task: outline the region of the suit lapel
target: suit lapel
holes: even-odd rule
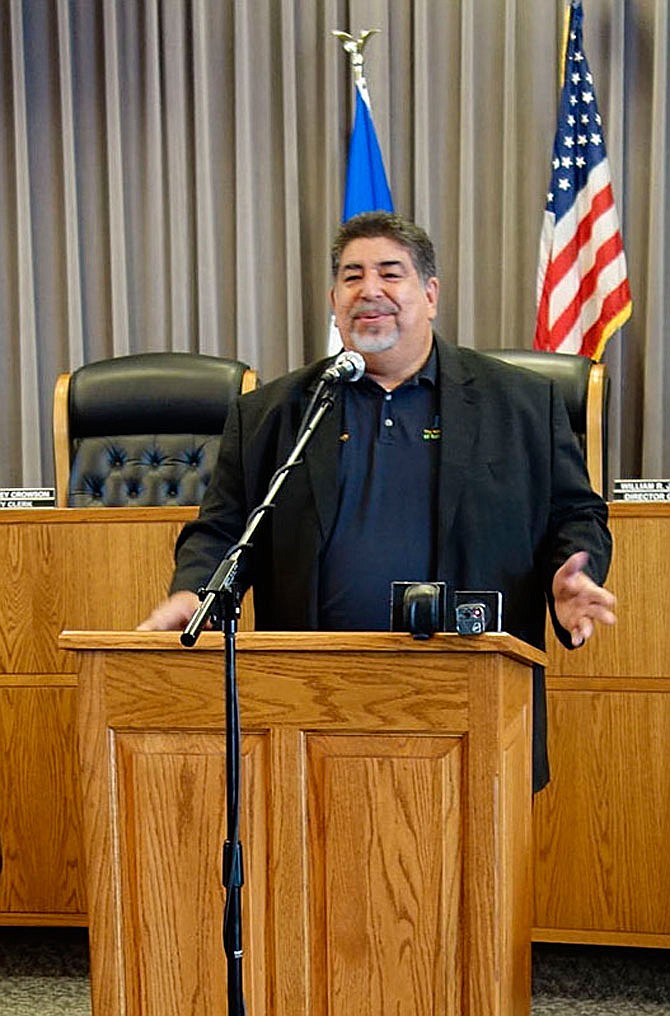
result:
[[[322,539],[326,539],[333,525],[337,508],[339,487],[340,449],[340,437],[342,430],[342,406],[341,387],[336,387],[334,394],[334,406],[324,416],[305,449],[305,463],[321,531]]]
[[[464,366],[457,350],[438,339],[437,344],[440,369],[440,404],[441,426],[437,548],[438,576],[443,577],[449,574],[449,555],[448,550],[456,512],[468,471],[471,466],[478,434],[480,393],[474,386],[474,376]]]

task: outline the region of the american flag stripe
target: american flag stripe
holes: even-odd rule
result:
[[[609,166],[607,158],[603,158],[591,169],[585,180],[584,186],[579,190],[573,203],[567,208],[557,224],[555,245],[558,249],[566,243],[574,231],[573,221],[581,222],[586,219],[594,207],[600,212],[605,210],[613,201],[613,194],[611,201],[608,196],[612,192]]]
[[[586,201],[581,200],[576,204],[575,213],[568,213],[555,229],[553,249],[558,252],[549,262],[553,280],[559,281],[579,257],[583,258],[582,263],[588,263],[592,246],[604,243],[605,239],[614,232],[618,232],[618,224],[611,185],[598,192],[586,208]]]
[[[596,267],[600,272],[623,248],[611,186],[608,182],[589,202],[591,180],[588,189],[584,189],[573,207],[553,230],[553,249],[558,252],[552,257],[550,252],[543,285],[549,295],[548,308],[549,318],[556,333],[555,341],[562,342],[560,322],[567,307],[582,294],[588,297],[597,283]],[[593,176],[602,177],[607,168],[605,159],[592,172]],[[575,314],[579,315],[579,305],[575,304]]]
[[[625,256],[611,183],[611,179],[592,78],[582,46],[582,9],[580,0],[573,0],[568,12],[569,21],[559,121],[554,143],[551,181],[543,223],[538,268],[538,308],[534,348],[576,353],[597,358],[601,355],[607,340],[631,313],[631,304]]]
[[[608,323],[613,316],[617,315],[629,305],[629,291],[626,283],[617,283],[616,279],[620,273],[620,265],[613,262],[606,270],[606,281],[610,283],[612,288],[606,297],[602,292],[597,292],[582,305],[579,317],[570,328],[563,329],[559,351],[567,353],[577,353],[597,359],[596,352],[599,342],[603,341],[602,334],[608,327]],[[622,322],[618,323],[606,336],[605,341]],[[550,345],[536,348],[553,349]]]
[[[560,351],[581,353],[591,356],[598,344],[598,329],[603,327],[608,320],[607,313],[614,305],[620,309],[618,300],[614,302],[610,299],[613,292],[623,293],[628,288],[616,283],[621,273],[621,260],[618,258],[608,264],[600,274],[593,270],[588,280],[584,280],[577,295],[556,321],[553,334],[560,337]],[[603,296],[603,290],[609,290],[608,295]],[[588,345],[589,352],[585,351]]]
[[[618,258],[623,249],[620,235],[616,234],[607,238],[598,248],[594,260],[589,252],[580,251],[569,272],[550,295],[550,316],[558,333],[566,330],[562,322],[569,322],[570,328],[579,319],[582,307],[602,286],[607,284],[612,278],[617,279],[617,274],[607,271]]]
[[[582,341],[582,350],[584,355],[596,360],[600,359],[606,343],[611,336],[629,318],[631,311],[631,301],[628,280],[624,279],[613,289],[609,293],[602,302],[601,313],[595,324],[584,333]]]

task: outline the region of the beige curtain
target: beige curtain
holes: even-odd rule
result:
[[[436,244],[443,283],[439,330],[458,343],[471,346],[530,346],[534,327],[535,280],[539,235],[557,112],[557,77],[563,17],[563,0],[94,0],[3,0],[0,4],[0,324],[4,370],[0,384],[0,486],[52,482],[51,399],[56,376],[87,361],[143,350],[192,350],[244,358],[268,379],[326,352],[328,248],[340,215],[353,88],[348,62],[330,29],[381,29],[366,48],[366,68],[374,114],[397,209],[428,227]],[[613,381],[610,476],[670,476],[670,372],[663,340],[668,308],[670,261],[667,187],[670,30],[666,0],[584,0],[586,49],[595,79],[626,247],[634,302],[633,318],[605,352]]]

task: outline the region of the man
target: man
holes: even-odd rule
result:
[[[552,383],[467,350],[448,345],[432,332],[439,294],[432,243],[422,229],[394,214],[365,212],[340,226],[332,251],[333,284],[330,297],[344,346],[365,356],[366,374],[358,383],[338,385],[334,409],[326,415],[306,449],[303,464],[291,470],[270,513],[255,531],[253,546],[240,570],[241,583],[253,586],[257,629],[378,630],[388,628],[390,582],[444,580],[450,589],[498,589],[504,594],[504,629],[541,649],[544,645],[545,597],[559,638],[564,644],[578,646],[591,636],[596,623],[614,624],[614,597],[602,587],[612,551],[605,504],[591,489],[560,395]],[[291,453],[304,409],[327,361],[296,370],[237,401],[225,425],[218,463],[197,520],[187,525],[178,540],[172,594],[139,628],[145,630],[183,628],[198,604],[196,594],[243,531],[247,516],[265,497],[272,475]],[[537,670],[534,689],[534,769],[536,790],[547,781],[543,674]]]

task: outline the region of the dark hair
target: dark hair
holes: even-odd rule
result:
[[[381,211],[361,213],[350,218],[340,226],[335,236],[331,249],[331,263],[333,279],[337,277],[342,253],[347,244],[356,239],[365,238],[385,237],[394,241],[407,250],[419,277],[425,286],[430,277],[436,276],[436,263],[433,245],[427,233],[420,227],[397,214]]]

